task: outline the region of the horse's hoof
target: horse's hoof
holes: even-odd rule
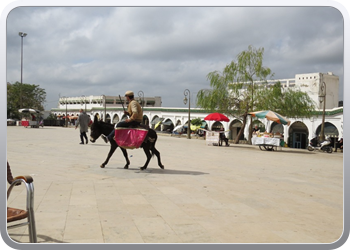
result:
[[[102,164],[101,163],[100,168],[104,168],[105,166],[106,165]]]
[[[129,168],[127,164],[126,166],[125,164],[124,169],[128,169]]]
[[[163,169],[164,169],[164,165],[161,165],[160,168]]]
[[[147,168],[143,167],[140,167],[140,170],[145,170]]]

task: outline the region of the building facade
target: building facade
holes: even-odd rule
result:
[[[326,96],[325,117],[325,136],[330,136],[334,144],[338,139],[343,137],[343,108],[338,106],[339,100],[338,96],[339,86],[339,78],[331,73],[313,73],[309,74],[297,74],[294,79],[285,79],[269,81],[269,85],[280,80],[284,88],[299,88],[309,94],[318,106],[318,110],[312,118],[289,119],[291,122],[289,126],[279,124],[263,119],[253,118],[253,123],[258,125],[263,131],[274,132],[279,132],[284,135],[284,139],[288,146],[294,148],[306,148],[309,141],[320,133],[322,123],[323,109],[323,101],[318,97],[322,94]],[[124,97],[108,96],[91,96],[87,97],[64,97],[60,98],[58,107],[50,111],[59,117],[67,114],[72,117],[79,115],[79,110],[84,109],[91,119],[96,115],[101,119],[107,122],[115,124],[124,118],[124,113],[123,106],[126,108],[127,103]],[[188,120],[189,109],[185,107],[179,108],[173,108],[161,107],[161,97],[135,97],[143,107],[144,116],[143,123],[147,124],[151,127],[160,132],[172,132],[175,126],[187,124]],[[218,130],[223,127],[229,139],[234,140],[242,128],[242,119],[235,117],[228,117],[230,122],[219,122],[205,121],[203,119],[209,114],[200,108],[190,108],[190,119],[200,118],[203,122],[203,127],[208,130]],[[240,140],[247,140],[249,133],[249,118],[248,123]],[[326,93],[321,88],[323,83],[326,87]]]

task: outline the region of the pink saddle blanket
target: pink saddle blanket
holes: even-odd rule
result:
[[[123,148],[128,149],[132,149],[139,148],[145,139],[148,132],[148,130],[140,128],[126,128],[118,127],[120,128],[115,128],[115,140],[118,145]]]

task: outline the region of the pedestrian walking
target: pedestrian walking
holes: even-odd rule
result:
[[[79,125],[80,127],[80,135],[81,143],[79,144],[84,144],[84,137],[87,145],[88,144],[88,140],[86,132],[87,134],[88,130],[88,125],[90,120],[89,116],[85,113],[83,109],[80,109],[80,114],[77,120],[75,127],[76,130]]]

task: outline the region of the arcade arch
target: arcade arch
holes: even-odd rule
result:
[[[161,122],[161,118],[160,120],[159,116],[155,115],[152,119],[151,124],[151,128],[157,131],[161,131],[160,130],[159,122]]]
[[[111,118],[109,114],[106,114],[106,117],[105,122],[107,123],[111,123]]]
[[[331,141],[331,145],[336,145],[334,144],[338,141],[339,133],[339,132],[336,126],[333,124],[329,122],[325,122],[324,127],[324,132],[325,138],[328,137],[330,137]],[[317,127],[316,131],[316,135],[319,137],[320,136],[321,128],[322,124],[321,124]]]
[[[232,121],[229,127],[230,132],[229,135],[229,139],[231,140],[235,140],[237,137],[242,127],[242,122],[239,120],[236,119]],[[243,140],[244,139],[244,135],[242,132],[241,138],[240,136],[239,140]]]
[[[339,136],[339,132],[335,125],[329,122],[325,122],[324,127],[324,132],[325,136],[335,137],[338,138]],[[319,136],[320,136],[321,128],[322,124],[321,124],[317,127],[316,131],[316,135]]]
[[[173,131],[174,127],[174,125],[171,119],[167,118],[169,119],[167,119],[163,122],[162,123],[163,128],[162,131],[171,132]]]
[[[291,148],[295,148],[306,149],[308,145],[308,142],[309,132],[307,127],[303,122],[297,121],[293,123],[289,128],[288,135],[289,133],[288,142],[288,146]]]
[[[254,120],[252,124],[253,125],[253,129],[255,125],[257,125],[259,129],[260,132],[265,132],[266,130],[266,128],[264,124],[259,120]]]
[[[217,121],[212,125],[212,129],[210,130],[215,131],[220,131],[220,129],[224,127],[222,123],[218,121]]]
[[[279,133],[284,134],[284,127],[283,125],[276,122],[273,122],[271,125],[271,130],[270,128],[271,133]]]
[[[120,121],[120,119],[118,115],[119,114],[115,114],[113,118],[113,123],[116,124]]]
[[[143,115],[143,122],[142,123],[146,125],[149,125],[149,117],[148,119],[147,115]]]

